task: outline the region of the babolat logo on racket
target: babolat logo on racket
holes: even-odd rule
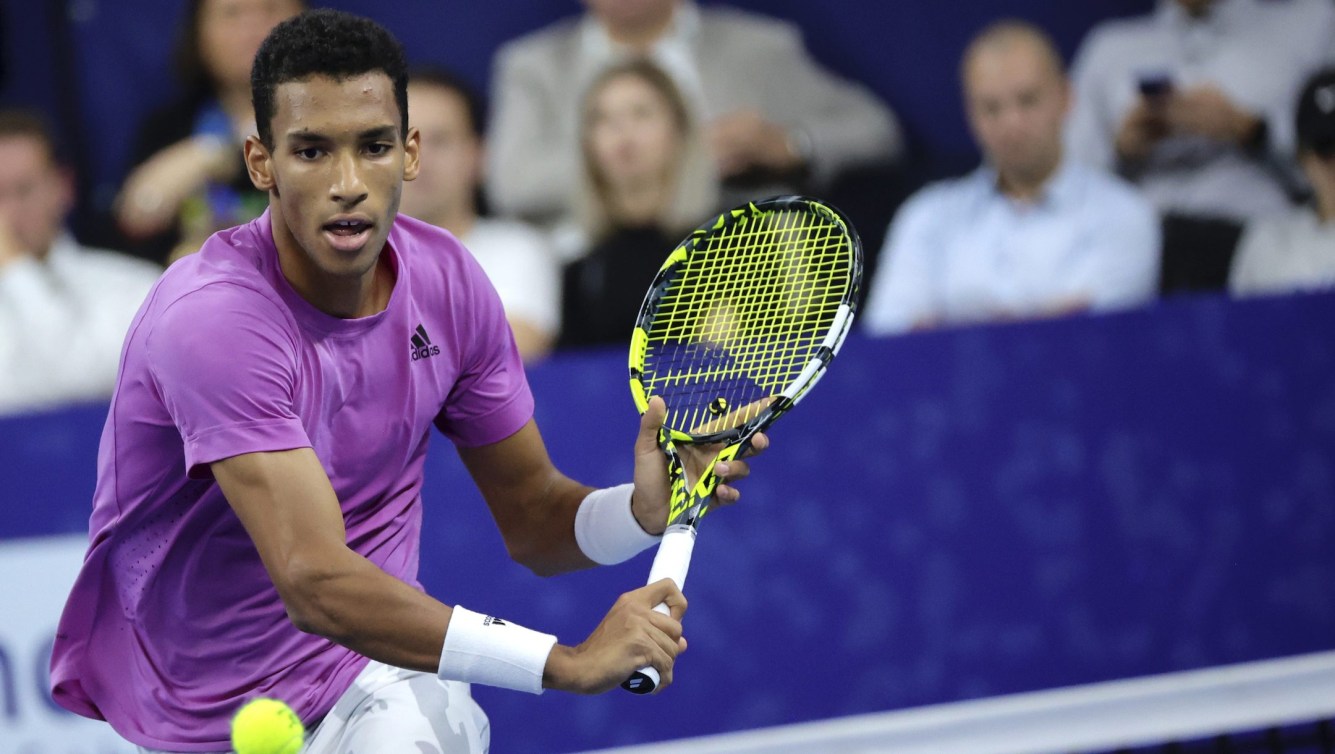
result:
[[[411,357],[414,361],[431,357],[440,354],[440,349],[438,345],[433,345],[428,335],[423,326],[420,324],[415,328],[415,333],[411,338]]]

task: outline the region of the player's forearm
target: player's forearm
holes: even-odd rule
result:
[[[303,563],[295,558],[277,581],[291,620],[300,630],[325,637],[365,656],[395,666],[435,673],[438,667],[451,608],[388,574],[364,558],[350,551],[322,564]]]
[[[493,508],[510,557],[540,576],[549,576],[586,568],[596,565],[580,549],[574,536],[574,520],[580,504],[592,489],[555,472],[553,478],[538,492],[529,496],[519,505],[503,511]]]

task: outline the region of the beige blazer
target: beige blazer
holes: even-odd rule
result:
[[[692,44],[704,120],[740,109],[757,109],[770,120],[800,132],[810,151],[806,185],[775,188],[817,190],[846,168],[860,163],[893,160],[903,148],[899,125],[889,109],[865,87],[840,78],[818,65],[806,51],[798,28],[790,23],[731,8],[700,7],[700,26]],[[578,111],[584,89],[598,71],[585,69],[588,56],[582,54],[581,17],[571,17],[506,44],[496,54],[492,79],[492,118],[488,133],[487,191],[494,210],[520,216],[539,222],[550,222],[567,216],[579,177]]]

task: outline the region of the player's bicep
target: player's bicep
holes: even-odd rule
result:
[[[337,496],[315,453],[309,447],[285,451],[249,453],[224,459],[211,464],[213,474],[230,505],[251,537],[268,572],[286,601],[305,579],[324,568],[345,551],[346,533]]]
[[[518,504],[523,500],[542,496],[546,490],[555,485],[562,476],[551,461],[534,420],[530,419],[520,430],[498,442],[472,447],[460,447],[458,451],[462,461],[490,507],[503,510]]]

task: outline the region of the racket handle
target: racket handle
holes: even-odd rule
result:
[[[679,589],[683,589],[696,537],[697,529],[692,525],[678,524],[667,528],[659,547],[647,583],[652,584],[664,578],[671,578]],[[659,686],[661,679],[656,668],[646,665],[633,673],[621,686],[628,691],[642,695],[651,693]],[[666,615],[670,613],[668,606],[660,602],[653,610]]]

